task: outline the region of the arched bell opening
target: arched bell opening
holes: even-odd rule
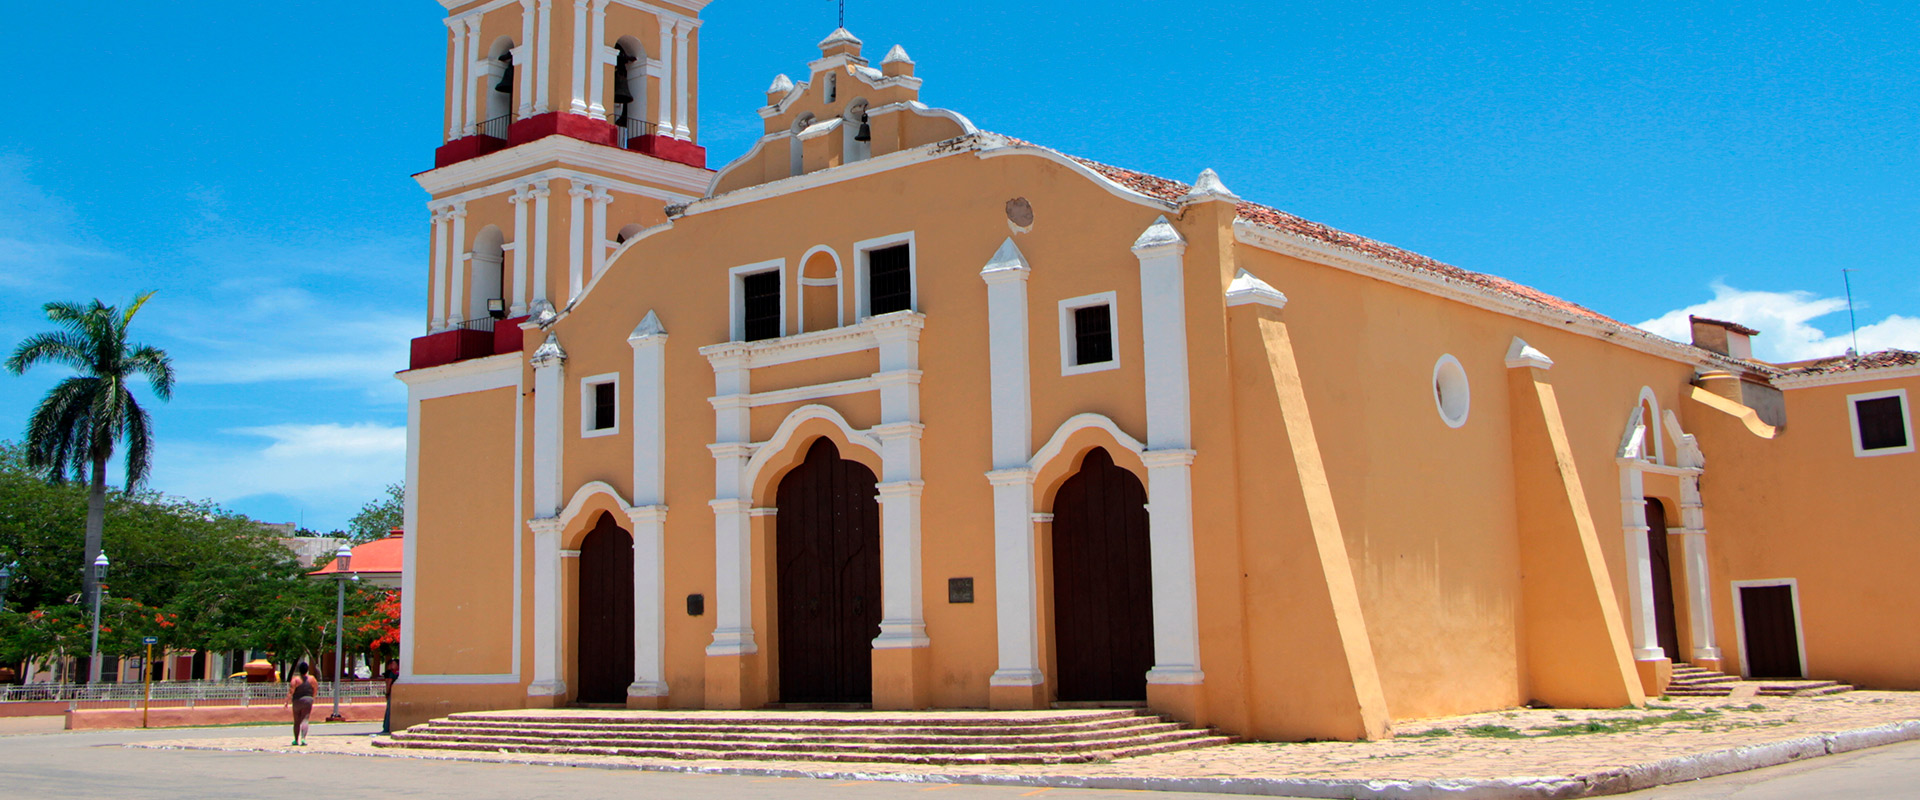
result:
[[[1082,457],[1077,471],[1063,482],[1054,494],[1049,549],[1055,696],[1062,702],[1133,702],[1146,700],[1146,675],[1154,665],[1151,553],[1145,486],[1132,471],[1117,465],[1104,447],[1094,447]]]
[[[616,55],[613,70],[613,88],[611,120],[619,130],[620,147],[627,147],[632,140],[655,133],[655,124],[649,121],[648,68],[648,55],[639,40],[631,36],[623,36],[615,44]]]
[[[868,111],[870,102],[864,98],[858,98],[849,103],[843,115],[843,163],[849,164],[871,159],[872,132]]]
[[[774,588],[779,697],[785,703],[872,703],[872,643],[879,633],[881,610],[880,524],[875,472],[864,464],[843,458],[833,440],[821,436],[808,446],[804,459],[780,479],[776,496]]]
[[[631,534],[617,523],[613,514],[602,512],[593,528],[582,541],[579,550],[576,649],[577,702],[585,704],[624,704],[634,677],[634,542]]]
[[[489,50],[488,62],[482,88],[486,113],[478,134],[504,140],[508,138],[508,129],[512,122],[515,99],[516,69],[512,52],[516,45],[511,38],[503,36],[496,40]]]
[[[475,238],[469,266],[469,293],[467,319],[473,320],[505,318],[507,305],[504,294],[505,278],[505,249],[504,236],[498,227],[490,225],[482,229]]]

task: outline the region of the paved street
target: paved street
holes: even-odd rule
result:
[[[473,800],[492,798],[581,800],[614,796],[667,800],[700,800],[782,798],[850,800],[919,797],[930,791],[954,800],[1001,800],[1024,797],[1088,800],[1147,797],[1156,800],[1219,799],[1219,795],[739,777],[327,755],[147,750],[118,747],[124,742],[230,737],[239,732],[257,734],[269,728],[0,734],[0,783],[9,795],[22,797],[171,799],[216,796],[267,797],[313,792],[323,785],[338,795]],[[1862,751],[1620,796],[1664,800],[1798,800],[1833,797],[1861,800],[1911,798],[1920,784],[1920,741]],[[314,737],[368,736],[375,728],[367,725],[317,726]]]
[[[1148,797],[1158,800],[1218,800],[1219,795],[915,784],[721,776],[326,755],[143,750],[118,747],[123,742],[229,737],[241,731],[256,735],[267,728],[91,732],[0,736],[0,786],[11,797],[137,800],[306,796],[320,791],[329,796],[469,800],[491,798],[577,800],[618,797],[652,800],[806,800],[927,797],[927,791],[947,800],[1005,800],[1028,797],[1056,800],[1107,800]],[[315,726],[312,737],[369,736],[377,725]]]
[[[1652,800],[1805,800],[1816,798],[1844,798],[1848,800],[1908,800],[1920,795],[1920,742],[1908,742],[1688,783],[1656,788],[1617,797]]]

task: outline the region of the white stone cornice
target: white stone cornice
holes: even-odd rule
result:
[[[1508,369],[1535,368],[1544,370],[1553,368],[1554,362],[1550,358],[1518,337],[1514,337],[1504,360]]]
[[[706,194],[713,171],[565,136],[550,136],[538,140],[415,175],[416,181],[429,193],[439,198],[456,193],[478,197],[505,192],[507,187],[496,185],[506,181],[534,181],[560,178],[596,181],[613,189],[658,198],[670,203],[683,203]],[[528,169],[543,168],[529,176]]]
[[[1230,284],[1226,293],[1226,306],[1231,307],[1246,305],[1263,305],[1283,310],[1289,301],[1285,295],[1270,285],[1242,269]]]
[[[1196,456],[1196,451],[1189,449],[1168,449],[1166,450],[1146,450],[1140,454],[1143,465],[1149,469],[1165,467],[1178,467],[1191,466]]]
[[[1007,469],[994,470],[985,474],[991,486],[1023,486],[1032,484],[1036,478],[1034,470],[1026,468],[1011,468]]]
[[[1920,366],[1906,367],[1890,367],[1861,369],[1842,372],[1819,374],[1787,375],[1773,379],[1773,384],[1782,390],[1849,384],[1876,381],[1920,378]]]
[[[1131,248],[1138,257],[1145,258],[1160,255],[1176,255],[1184,253],[1187,242],[1173,227],[1167,217],[1162,215],[1140,235]]]

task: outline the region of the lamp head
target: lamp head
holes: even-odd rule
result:
[[[96,581],[104,582],[107,576],[110,562],[106,554],[102,551],[93,562]]]
[[[341,573],[346,573],[350,571],[352,556],[352,548],[347,544],[343,543],[336,552],[336,570]]]

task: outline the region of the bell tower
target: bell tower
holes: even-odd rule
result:
[[[565,309],[606,266],[613,251],[636,233],[665,222],[665,207],[703,196],[711,181],[704,148],[698,146],[698,14],[709,0],[439,0],[448,12],[445,139],[434,155],[434,168],[415,177],[430,194],[433,219],[427,333],[413,345],[413,369],[524,349],[519,322],[544,308]]]

